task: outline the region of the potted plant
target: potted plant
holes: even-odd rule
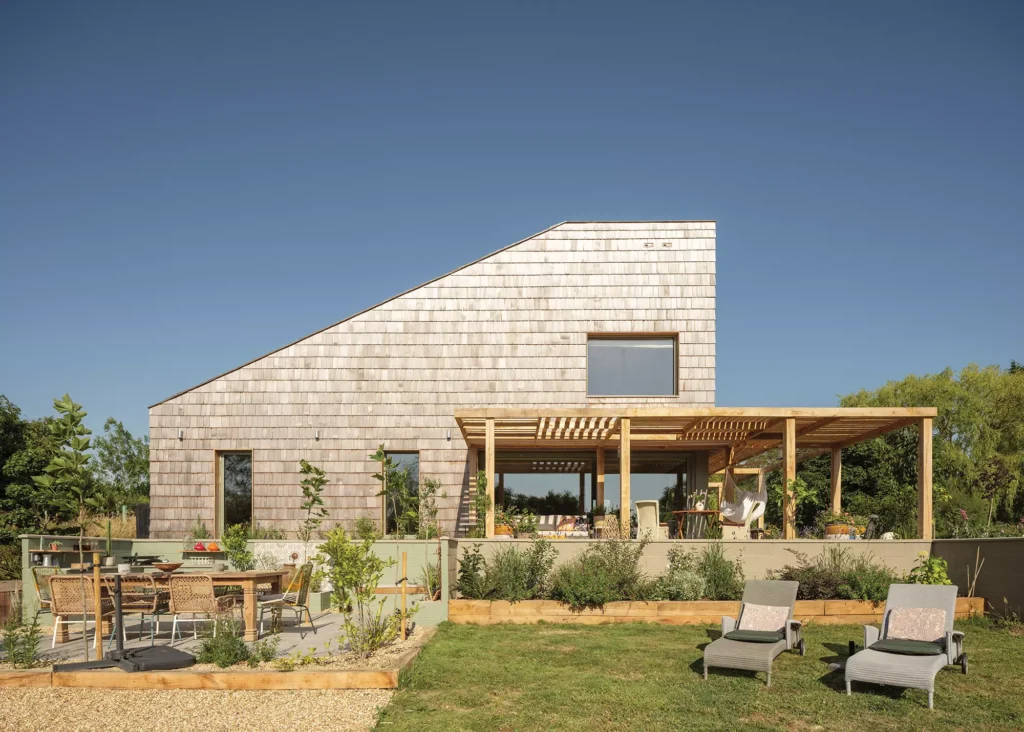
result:
[[[512,537],[514,533],[513,527],[514,515],[503,508],[496,508],[494,520],[494,536],[505,536]]]
[[[818,522],[823,528],[824,538],[830,540],[844,540],[849,538],[856,523],[854,516],[848,512],[839,512],[827,511],[821,515]]]
[[[536,534],[537,528],[537,518],[530,510],[524,510],[521,512],[516,512],[511,514],[512,527],[516,538],[531,538]]]

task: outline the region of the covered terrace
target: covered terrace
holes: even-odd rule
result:
[[[938,411],[931,407],[865,408],[741,408],[719,407],[693,408],[671,407],[631,408],[489,408],[456,410],[455,419],[470,450],[471,464],[482,449],[489,498],[495,499],[497,451],[548,451],[588,455],[585,460],[556,460],[551,469],[581,473],[581,496],[584,473],[592,473],[596,501],[602,502],[607,463],[618,463],[621,507],[630,506],[630,474],[634,472],[633,453],[674,452],[685,451],[705,456],[708,464],[690,474],[690,488],[707,488],[708,476],[741,468],[746,461],[781,447],[782,461],[771,468],[781,468],[784,485],[783,514],[783,539],[796,538],[795,503],[791,487],[800,461],[826,453],[831,453],[831,509],[838,512],[841,501],[841,449],[908,426],[918,426],[918,534],[921,539],[932,539],[932,422]],[[488,513],[485,535],[494,536],[493,512]],[[622,510],[623,529],[628,529],[629,510]],[[478,468],[471,465],[470,476],[475,476]]]

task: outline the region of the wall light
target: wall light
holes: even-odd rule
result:
[[[320,437],[319,429],[316,429],[314,435],[314,437],[315,441],[319,441]]]
[[[184,437],[184,430],[179,428],[177,434],[179,442],[180,441],[182,441]]]
[[[451,432],[450,427],[447,431],[446,439],[450,442],[451,440]]]

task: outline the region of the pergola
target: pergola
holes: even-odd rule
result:
[[[841,450],[846,447],[910,425],[918,425],[918,531],[921,538],[932,539],[932,421],[938,410],[930,407],[868,408],[730,408],[726,407],[576,408],[491,408],[456,410],[455,417],[467,445],[484,450],[488,494],[493,502],[495,486],[495,454],[497,449],[588,450],[596,451],[596,495],[603,501],[605,450],[618,450],[622,507],[629,506],[632,451],[707,451],[709,475],[738,468],[745,461],[781,446],[782,453],[784,538],[796,538],[795,505],[791,488],[799,461],[831,452],[831,508],[838,512],[841,498]],[[486,536],[493,536],[493,512],[488,512]],[[629,511],[623,509],[621,519],[628,529]],[[475,480],[476,468],[469,473]],[[563,472],[574,472],[568,465]]]

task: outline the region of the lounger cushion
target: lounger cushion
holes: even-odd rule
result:
[[[790,607],[765,605],[744,602],[738,626],[740,630],[780,632],[784,628],[790,613]]]
[[[896,639],[934,642],[944,639],[946,626],[946,611],[940,608],[928,608],[896,607],[890,611],[888,621],[886,635],[886,639]]]
[[[770,631],[744,630],[734,630],[723,635],[727,639],[737,641],[757,643],[773,643],[784,640],[783,636],[780,632]]]
[[[895,639],[878,640],[869,647],[873,650],[896,654],[918,656],[932,656],[941,655],[946,652],[941,644],[922,641]]]

